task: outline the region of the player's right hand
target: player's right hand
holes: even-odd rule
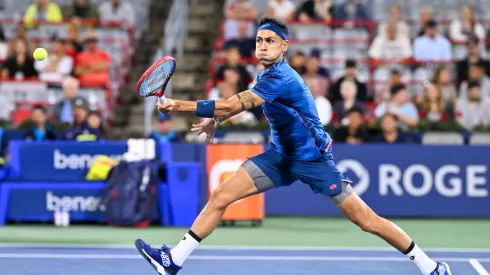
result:
[[[204,133],[206,134],[206,138],[205,142],[208,143],[212,143],[213,141],[215,132],[219,124],[212,118],[206,118],[201,122],[197,124],[192,124],[191,132],[197,132],[198,136]]]

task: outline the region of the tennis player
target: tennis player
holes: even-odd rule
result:
[[[179,112],[189,112],[206,119],[201,123],[193,126],[192,130],[200,134],[205,133],[207,142],[212,142],[214,132],[221,122],[241,112],[261,105],[265,115],[270,124],[272,139],[272,148],[259,155],[246,160],[232,176],[214,190],[207,204],[178,245],[172,249],[164,245],[161,249],[155,249],[140,239],[135,241],[135,245],[144,258],[162,275],[175,275],[202,240],[211,234],[221,220],[227,206],[240,199],[272,189],[289,185],[298,180],[310,186],[313,191],[330,199],[348,219],[365,231],[377,235],[412,260],[424,275],[451,275],[449,267],[445,262],[437,262],[428,257],[403,230],[393,223],[377,215],[354,191],[349,180],[335,166],[332,150],[332,140],[320,122],[313,97],[302,79],[284,60],[284,54],[288,49],[288,29],[284,24],[270,17],[264,17],[258,21],[259,26],[256,36],[256,56],[265,69],[258,74],[253,87],[226,100],[216,100],[184,101],[167,98],[163,105],[158,104],[159,111],[164,113]]]

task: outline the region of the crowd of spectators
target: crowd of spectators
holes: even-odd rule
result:
[[[22,133],[21,138],[34,141],[61,139],[84,141],[105,139],[108,135],[104,129],[108,126],[101,112],[91,100],[90,95],[83,92],[91,89],[110,90],[110,66],[113,61],[110,52],[103,51],[99,46],[101,41],[96,33],[99,28],[107,28],[117,29],[123,24],[133,25],[135,21],[135,13],[131,3],[126,0],[117,0],[103,1],[98,7],[89,0],[74,0],[71,4],[64,6],[49,0],[33,0],[24,12],[22,19],[15,23],[15,33],[9,37],[6,28],[7,24],[12,25],[12,18],[7,17],[0,20],[0,82],[18,83],[20,85],[34,81],[47,83],[47,87],[59,90],[64,95],[56,102],[52,102],[47,98],[42,102],[19,107],[19,102],[2,102],[2,109],[11,111],[10,118],[14,116],[13,111],[19,109],[26,110],[25,120],[16,125]],[[33,52],[36,47],[45,47],[48,52],[48,58],[42,61],[33,60]],[[46,37],[39,37],[40,28],[54,23],[57,27],[55,32]],[[0,126],[0,139],[2,143],[0,150],[0,157],[6,154],[4,130]],[[4,124],[9,124],[8,117],[7,118]]]
[[[340,142],[356,143],[368,141],[401,142],[410,141],[403,133],[448,124],[456,131],[490,130],[490,64],[486,57],[486,30],[484,25],[475,19],[473,7],[462,3],[460,7],[460,17],[442,25],[435,15],[436,11],[430,6],[420,7],[418,23],[402,19],[402,8],[394,2],[387,7],[387,17],[379,22],[374,20],[368,5],[360,0],[331,1],[327,0],[308,0],[298,5],[298,1],[282,0],[269,0],[267,8],[263,11],[257,10],[250,0],[228,0],[224,6],[225,19],[223,23],[223,42],[216,56],[222,60],[215,72],[211,71],[212,87],[207,95],[211,98],[228,98],[250,86],[261,66],[253,59],[255,19],[263,15],[274,16],[290,24],[318,24],[337,29],[366,29],[372,39],[366,54],[371,75],[386,71],[387,81],[366,81],[360,77],[358,71],[360,60],[353,58],[344,59],[344,73],[339,77],[334,77],[330,71],[328,61],[322,62],[321,51],[317,49],[288,52],[286,58],[289,63],[302,77],[314,96],[321,122],[334,128],[332,135]],[[233,119],[232,123],[257,123],[245,115]],[[258,122],[263,119],[261,110],[251,110],[252,114]],[[380,130],[374,134],[370,131],[359,129],[375,125]],[[454,53],[456,49],[464,51],[458,58]],[[414,80],[406,75],[420,76]],[[367,22],[372,28],[365,28]]]

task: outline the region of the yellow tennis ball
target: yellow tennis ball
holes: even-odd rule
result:
[[[47,53],[46,49],[42,48],[36,48],[34,51],[33,56],[37,61],[41,61],[47,58],[48,53]]]

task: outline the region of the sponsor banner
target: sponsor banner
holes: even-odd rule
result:
[[[489,164],[490,146],[434,146],[412,145],[363,145],[359,146],[345,145],[334,145],[333,151],[335,160],[340,170],[354,181],[353,185],[358,194],[379,214],[387,216],[428,217],[490,217],[490,180]],[[273,215],[340,215],[336,207],[321,196],[315,195],[302,182],[298,182],[289,187],[285,187],[270,191],[266,195],[266,213]]]
[[[248,157],[254,156],[263,152],[263,144],[213,144],[207,146],[207,150],[206,154],[207,158],[208,190],[208,196],[221,184],[231,177],[232,175]],[[238,201],[230,205],[223,216],[223,220],[262,220],[264,216],[264,194],[259,194]]]

